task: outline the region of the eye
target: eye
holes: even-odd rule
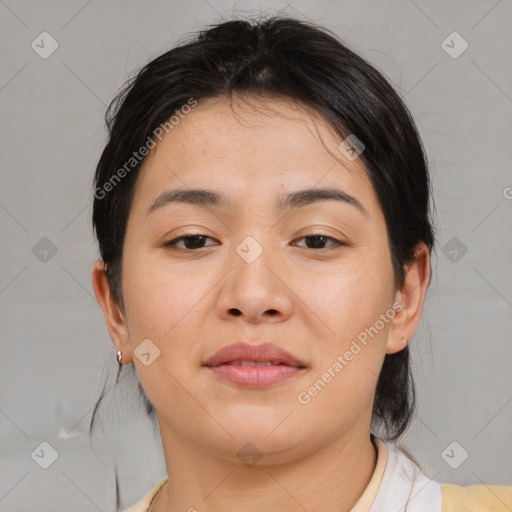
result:
[[[212,238],[205,235],[191,234],[183,235],[170,241],[165,243],[163,247],[176,246],[182,249],[189,250],[199,249],[204,247],[204,243],[205,239],[209,239],[213,240]],[[177,245],[183,240],[185,247]]]
[[[298,239],[299,240],[306,239],[310,239],[311,241],[310,245],[314,247],[306,247],[313,249],[328,249],[340,246],[344,246],[346,244],[332,237],[327,236],[320,234],[311,234],[313,235],[308,235]],[[320,247],[324,244],[329,240],[334,243],[329,247]]]
[[[185,250],[194,250],[206,247],[204,243],[206,239],[214,240],[212,238],[205,235],[191,234],[183,235],[170,241],[165,243],[163,247],[178,247]],[[300,238],[297,240],[310,240],[310,242],[306,244],[306,248],[313,249],[331,249],[335,247],[347,245],[346,244],[332,237],[320,234],[312,234]],[[331,242],[331,246],[321,247],[330,240]],[[182,241],[184,245],[179,245]]]

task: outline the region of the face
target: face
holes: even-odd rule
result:
[[[156,410],[162,432],[216,455],[235,460],[240,449],[250,441],[275,462],[303,455],[334,439],[364,432],[369,435],[375,387],[385,354],[403,349],[402,338],[394,334],[400,291],[396,291],[384,216],[361,159],[350,160],[339,148],[340,139],[319,115],[287,101],[250,99],[250,105],[236,99],[232,110],[227,100],[218,98],[201,101],[151,150],[140,172],[128,220],[123,251],[124,336],[122,340],[123,363],[133,361],[142,386]],[[287,379],[250,389],[222,378],[204,363],[220,348],[241,341],[251,344],[272,343],[294,355],[306,368],[291,372]],[[207,189],[222,197],[218,202],[166,201],[162,194],[178,190]],[[320,189],[339,190],[338,198],[309,195],[309,200],[284,201],[289,194]]]

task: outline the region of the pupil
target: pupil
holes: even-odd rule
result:
[[[316,242],[320,242],[320,247],[324,242],[325,244],[325,237],[319,235],[315,235],[317,236],[308,237],[309,240],[314,239],[315,241]],[[314,243],[312,244],[316,247],[313,248],[318,248],[319,244],[318,243]]]
[[[195,248],[199,248],[197,247],[189,247],[192,246],[201,246],[201,242],[203,242],[203,240],[201,240],[205,237],[201,235],[195,235],[191,236],[185,238],[185,244],[188,249]]]

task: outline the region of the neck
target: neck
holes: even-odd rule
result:
[[[160,428],[169,477],[169,481],[159,490],[148,512],[175,512],[185,510],[207,512],[222,510],[226,512],[260,512],[264,510],[270,512],[295,512],[301,508],[310,512],[329,510],[340,512],[350,512],[370,481],[376,465],[377,451],[368,434],[348,435],[325,444],[313,452],[286,462],[275,464],[264,464],[262,459],[250,467],[212,454],[179,436],[169,425],[159,419]]]

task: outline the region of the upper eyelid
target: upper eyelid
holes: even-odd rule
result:
[[[183,234],[176,237],[172,238],[169,242],[178,240],[182,238],[187,238],[195,236],[200,236],[206,238],[214,239],[215,241],[215,238],[208,235],[203,234],[199,233],[190,233],[188,234]],[[298,239],[307,238],[316,236],[320,236],[331,239],[336,240],[336,238],[330,235],[329,235],[322,233],[313,233],[311,234],[307,234],[297,238]]]
[[[210,236],[198,233],[192,233],[188,234],[183,234],[173,238],[170,240],[164,243],[164,246],[174,245],[183,239],[184,239],[196,236],[200,236],[205,238],[209,238],[213,240],[217,240],[215,238]],[[311,234],[307,234],[297,238],[294,240],[300,240],[304,238],[309,238],[317,236],[323,237],[332,241],[336,245],[347,245],[343,240],[340,240],[335,237],[321,233],[313,233]],[[187,250],[193,250],[191,249],[184,249]]]

